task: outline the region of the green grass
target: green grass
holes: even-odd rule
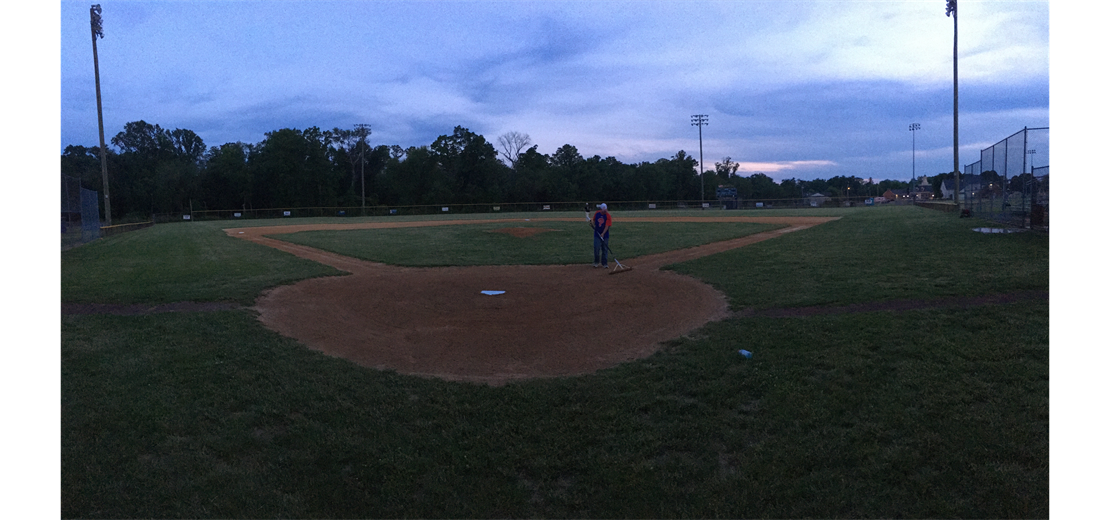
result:
[[[593,259],[593,237],[591,228],[584,222],[521,222],[414,228],[372,229],[345,231],[310,231],[270,236],[283,240],[367,260],[407,266],[491,265],[522,265],[590,263]],[[613,228],[610,234],[610,246],[617,258],[628,258],[700,245],[707,243],[740,237],[783,227],[779,225],[747,223],[649,223],[627,222]],[[497,231],[509,227],[549,229],[530,237],[520,238]]]
[[[734,318],[710,324],[650,357],[586,376],[523,382],[497,388],[405,376],[361,367],[316,353],[259,325],[248,311],[135,316],[66,316],[62,320],[62,517],[1048,517],[1048,302],[1034,301],[1006,305],[798,318]],[[1030,234],[961,236],[979,223],[913,207],[835,211],[843,220],[676,267],[722,287],[736,306],[836,303],[907,296],[901,272],[907,265],[919,272],[915,282],[935,285],[922,296],[982,294],[1019,288],[1047,290],[1047,236]],[[999,266],[974,282],[936,285],[936,279],[965,272],[932,271],[932,266],[954,267],[953,254]],[[143,249],[155,265],[169,262],[152,249],[132,245],[117,248],[129,255]],[[880,256],[854,263],[854,277],[841,276],[841,263],[860,256]],[[259,250],[257,261],[273,263],[284,254]],[[63,272],[85,257],[63,257]],[[750,361],[735,353],[741,348],[755,352]],[[804,251],[814,266],[793,260]],[[244,293],[265,284],[242,282]],[[805,283],[792,280],[802,269]]]
[[[113,236],[62,252],[62,301],[78,303],[160,303],[186,301],[230,301],[249,304],[266,288],[319,276],[343,274],[338,270],[243,240],[230,237],[221,231],[221,222],[165,224]]]
[[[1047,236],[1034,233],[986,234],[971,231],[973,227],[994,226],[981,221],[955,218],[952,214],[909,207],[888,207],[849,211],[843,219],[823,224],[811,233],[791,233],[769,241],[688,262],[674,270],[702,278],[730,295],[733,309],[845,304],[887,300],[979,295],[1047,289],[1049,249]]]

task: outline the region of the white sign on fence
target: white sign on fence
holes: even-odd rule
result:
[[[649,203],[648,205],[648,209],[655,209],[657,208],[656,204],[652,203]]]
[[[550,205],[543,205],[543,210],[549,210],[551,209]]]
[[[710,207],[710,203],[702,203],[702,207],[704,208],[708,208]]]
[[[284,211],[283,214],[285,216],[291,216],[291,211]]]
[[[191,215],[183,215],[183,220],[191,220]]]
[[[238,218],[242,216],[242,214],[238,212],[237,212],[232,215],[237,218]]]
[[[441,210],[443,212],[447,212],[449,211],[449,207],[442,207]]]
[[[756,205],[757,208],[761,208],[764,207],[764,203],[760,202],[757,202]]]

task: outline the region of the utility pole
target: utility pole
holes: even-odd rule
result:
[[[915,158],[916,154],[915,149],[915,132],[920,129],[921,125],[917,123],[913,123],[909,125],[909,130],[911,131],[912,141],[912,163],[911,186],[916,181],[915,164]]]
[[[355,124],[356,130],[360,138],[359,143],[360,150],[359,155],[361,174],[360,172],[361,181],[362,215],[365,216],[365,166],[366,138],[371,132],[369,124]]]
[[[953,44],[953,65],[954,103],[953,107],[954,115],[953,129],[954,149],[954,201],[958,210],[960,206],[959,167],[959,162],[958,113],[958,66],[957,55],[958,45],[957,0],[947,0],[946,7],[946,16],[951,16],[953,20],[954,33]]]
[[[699,166],[701,182],[701,193],[700,198],[702,203],[704,204],[705,195],[704,186],[704,174],[702,140],[702,126],[708,124],[708,115],[701,114],[691,116],[691,125],[699,127]]]
[[[94,58],[94,65],[97,107],[98,113],[99,137],[100,147],[99,151],[102,173],[105,209],[105,221],[107,226],[112,226],[109,190],[109,184],[106,157],[106,148],[104,136],[104,130],[98,60],[97,47],[97,37],[103,38],[101,14],[102,10],[100,4],[93,4],[90,9],[90,17],[92,37],[92,46]]]

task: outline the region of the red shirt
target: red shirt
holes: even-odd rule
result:
[[[598,210],[593,216],[592,221],[595,231],[605,239],[608,239],[608,232],[612,222],[612,216],[605,210]]]

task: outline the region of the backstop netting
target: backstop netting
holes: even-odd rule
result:
[[[61,174],[61,213],[62,247],[67,248],[97,239],[100,235],[99,202],[98,192],[82,188],[79,179]]]

